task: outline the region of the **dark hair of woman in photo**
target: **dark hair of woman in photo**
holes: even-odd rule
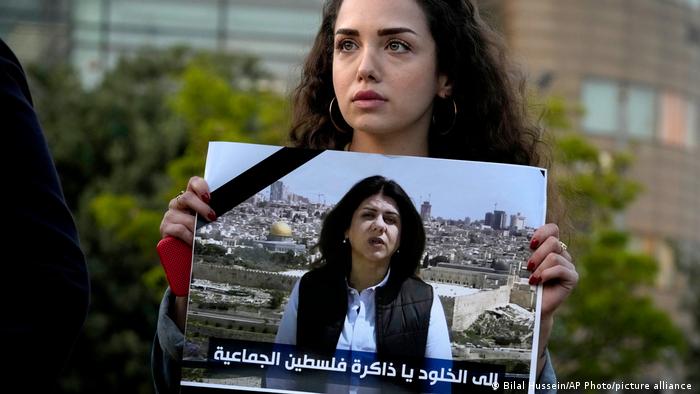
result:
[[[400,253],[392,255],[390,265],[393,275],[400,280],[416,275],[425,244],[425,232],[422,220],[406,192],[395,182],[380,176],[373,176],[358,182],[338,203],[328,214],[324,220],[318,243],[322,264],[337,266],[345,275],[349,274],[352,262],[351,255],[351,246],[345,234],[350,225],[353,215],[363,201],[368,197],[379,194],[392,198],[397,205],[401,222],[400,243]]]

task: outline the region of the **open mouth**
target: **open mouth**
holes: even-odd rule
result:
[[[374,246],[377,245],[385,245],[385,243],[381,238],[375,237],[373,237],[369,239],[369,244]]]

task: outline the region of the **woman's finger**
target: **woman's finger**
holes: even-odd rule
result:
[[[172,236],[181,240],[190,246],[194,240],[193,232],[189,230],[187,226],[180,224],[171,224],[173,223],[167,225],[165,230],[166,236]]]
[[[557,266],[561,266],[567,269],[575,271],[575,267],[572,262],[567,259],[563,256],[559,254],[555,253],[550,253],[542,262],[532,274],[533,276],[537,276],[541,277],[541,273],[550,268]]]
[[[562,246],[558,238],[552,236],[548,236],[536,249],[532,254],[527,264],[528,270],[533,271],[543,262],[548,255],[553,253],[560,255],[565,251]],[[565,258],[567,256],[561,255]]]
[[[189,245],[191,245],[194,240],[194,216],[186,213],[173,210],[169,210],[164,216],[160,226],[160,234],[163,238],[170,236],[177,238]]]
[[[192,192],[200,198],[204,203],[209,204],[211,198],[209,192],[209,188],[207,182],[203,178],[196,176],[192,176],[188,182],[187,190]]]
[[[576,286],[579,279],[579,275],[575,269],[570,269],[560,264],[558,264],[541,271],[538,281],[543,284],[542,309],[542,316],[549,316],[557,309],[570,294]]]
[[[572,267],[568,267],[559,264],[542,270],[539,274],[540,282],[545,284],[551,281],[557,281],[569,289],[571,291],[578,281],[579,276],[577,271]]]
[[[186,212],[175,210],[168,210],[164,215],[161,224],[160,228],[161,236],[164,238],[169,235],[175,235],[168,233],[168,229],[169,225],[181,225],[186,227],[189,232],[194,232],[195,219],[193,215],[188,212]]]
[[[216,214],[210,206],[205,202],[192,190],[189,190],[184,193],[172,199],[169,204],[169,210],[183,211],[188,212],[195,212],[210,221],[216,220]]]
[[[547,223],[536,230],[531,239],[530,244],[530,248],[535,251],[545,240],[551,237],[559,238],[559,228],[556,224],[552,223]]]

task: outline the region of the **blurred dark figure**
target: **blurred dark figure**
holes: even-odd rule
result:
[[[57,390],[60,376],[85,320],[89,301],[89,282],[85,258],[79,244],[79,238],[74,221],[66,204],[54,164],[33,106],[25,75],[17,58],[4,41],[0,40],[0,127],[5,148],[3,169],[6,177],[2,188],[6,206],[2,219],[5,224],[3,244],[5,248],[2,267],[2,303],[0,333],[3,362],[4,367],[0,368],[0,378],[4,387],[22,385],[28,392],[41,387],[43,392]]]

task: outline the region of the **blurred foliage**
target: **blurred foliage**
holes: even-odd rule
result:
[[[677,256],[676,267],[682,274],[686,281],[685,291],[683,296],[682,303],[683,309],[689,313],[692,325],[697,330],[700,326],[700,254],[691,242],[687,242],[670,240],[669,242],[673,247],[675,256]],[[700,387],[700,334],[696,331],[688,337],[688,349],[687,356],[684,362],[687,373],[687,379],[688,383],[692,383],[693,387]]]
[[[288,100],[274,93],[255,87],[258,81],[267,76],[256,67],[255,59],[246,58],[235,62],[224,62],[221,55],[204,55],[192,61],[180,76],[182,84],[178,92],[168,99],[170,106],[184,123],[187,131],[187,144],[183,155],[170,162],[167,168],[168,174],[173,181],[173,186],[167,190],[165,197],[169,198],[176,194],[193,174],[203,174],[204,159],[209,141],[228,141],[251,142],[269,144],[283,144],[289,123]]]
[[[264,89],[266,74],[252,57],[217,55],[177,48],[167,51],[149,50],[123,59],[92,90],[83,87],[75,70],[68,67],[47,69],[30,66],[28,70],[34,100],[59,172],[68,203],[76,217],[92,281],[91,307],[83,334],[73,354],[62,385],[63,391],[71,393],[153,393],[150,368],[150,349],[154,334],[159,301],[166,284],[155,250],[159,236],[159,225],[169,199],[186,186],[190,175],[202,175],[208,140],[234,140],[282,145],[288,124],[287,99]]]
[[[550,344],[559,380],[604,382],[616,379],[654,380],[651,376],[637,375],[654,363],[667,364],[684,352],[685,342],[682,334],[666,314],[655,306],[650,296],[657,272],[657,262],[649,256],[632,250],[629,246],[629,234],[619,228],[620,214],[642,191],[641,185],[626,176],[626,171],[633,162],[633,156],[627,152],[603,152],[572,130],[570,118],[581,112],[560,99],[551,97],[545,101],[544,125],[554,134],[555,178],[561,197],[566,203],[568,216],[573,230],[569,250],[574,257],[580,277],[579,285],[558,312]]]

